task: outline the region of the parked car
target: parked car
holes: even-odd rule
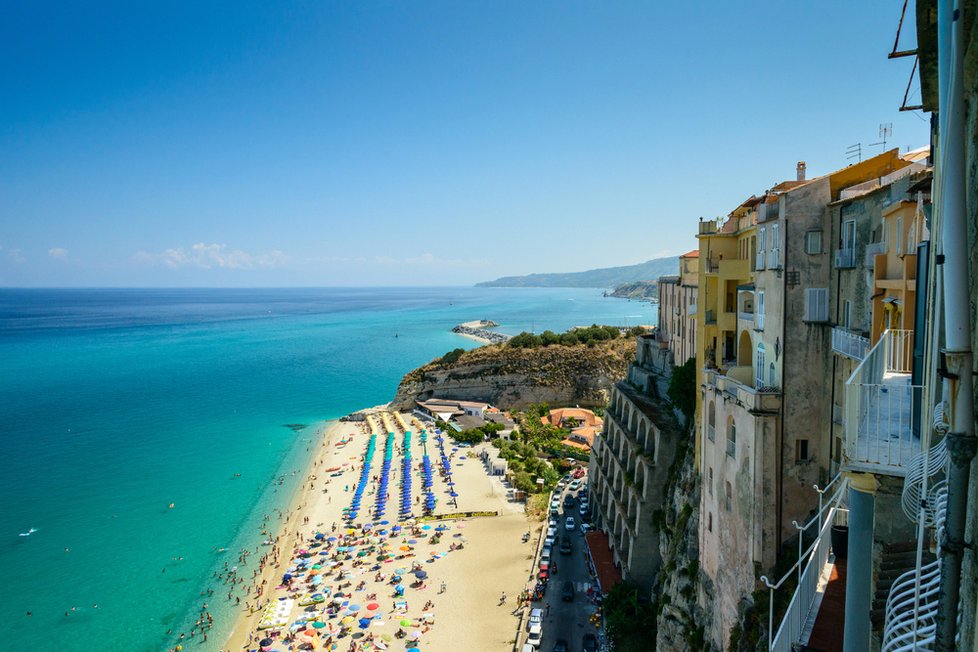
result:
[[[576,526],[575,518],[568,516],[565,521],[565,529],[568,531],[574,531]]]
[[[558,639],[555,643],[553,648],[553,652],[569,652],[569,646],[566,640],[562,639]]]
[[[530,615],[527,623],[527,627],[528,631],[535,625],[542,626],[543,622],[543,609],[535,608],[530,611]]]
[[[593,528],[586,523],[582,523],[580,527],[580,531],[583,536],[585,534]]]
[[[565,537],[560,543],[559,550],[562,555],[568,555],[572,553],[573,549],[572,544],[570,539]]]
[[[554,508],[559,508],[560,506],[560,497],[556,495],[555,494],[550,503],[550,507],[553,509]]]
[[[593,633],[585,633],[582,639],[582,648],[583,652],[597,652],[598,647],[598,643],[597,638]]]
[[[579,489],[582,483],[581,479],[576,479],[570,483],[569,488],[571,491],[575,491]]]
[[[532,645],[529,643],[524,643],[522,647],[520,652],[536,652],[537,648]]]
[[[583,517],[588,513],[588,505],[587,501],[583,501],[580,506],[579,511],[580,515]]]
[[[526,643],[536,649],[542,644],[542,625],[535,625],[529,628]]]
[[[575,499],[573,495],[568,493],[564,496],[563,504],[565,509],[573,507],[575,503]]]
[[[562,601],[572,602],[575,596],[575,592],[573,582],[568,580],[564,582],[562,588],[561,593],[561,597]]]
[[[552,550],[549,546],[544,548],[541,554],[541,561],[550,562],[552,554]]]

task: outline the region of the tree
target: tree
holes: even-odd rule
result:
[[[670,378],[667,393],[669,400],[683,413],[687,426],[692,423],[695,414],[696,396],[696,381],[695,358],[690,358],[685,364],[674,369]]]
[[[447,353],[437,361],[441,364],[451,364],[459,360],[465,352],[465,350],[461,348],[457,348]]]

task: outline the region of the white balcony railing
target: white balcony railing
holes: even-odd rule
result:
[[[884,253],[884,247],[882,242],[867,244],[865,251],[865,267],[870,270],[874,269],[875,265],[875,257],[880,254]]]
[[[855,263],[856,257],[854,248],[850,247],[848,248],[838,249],[835,253],[835,269],[850,269],[855,267]]]
[[[887,330],[858,366],[846,383],[846,462],[848,466],[865,470],[902,476],[911,459],[920,452],[920,441],[917,435],[922,387],[911,383],[913,332],[905,330]]]
[[[940,588],[942,557],[940,547],[944,537],[944,528],[946,516],[947,489],[939,489],[934,497],[938,547],[936,561],[922,564],[898,577],[891,587],[886,606],[881,652],[904,652],[933,650],[936,637],[938,600]]]
[[[791,652],[801,641],[803,632],[812,612],[821,579],[831,551],[831,530],[836,521],[836,516],[847,516],[848,511],[840,506],[848,488],[848,480],[842,480],[835,494],[804,526],[793,523],[799,531],[799,543],[803,541],[803,533],[813,525],[818,527],[818,537],[804,552],[800,552],[799,559],[774,585],[764,575],[760,578],[769,590],[769,632],[773,632],[768,645],[769,652]],[[774,630],[774,594],[788,578],[797,574],[798,581],[795,591],[778,628]],[[831,483],[819,492],[821,494],[830,487]]]
[[[870,343],[868,339],[864,337],[851,332],[841,327],[835,326],[832,331],[832,350],[837,353],[859,361],[863,360],[868,352]]]

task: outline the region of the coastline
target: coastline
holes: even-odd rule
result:
[[[345,428],[354,428],[362,433],[362,429],[357,423],[329,420],[317,435],[319,447],[316,455],[311,456],[306,467],[303,471],[303,480],[284,513],[286,517],[277,529],[268,533],[275,543],[263,550],[273,558],[278,554],[287,555],[305,516],[309,510],[309,498],[313,496],[313,488],[310,484],[310,478],[315,477],[315,469],[325,461],[330,445],[337,440]],[[258,602],[252,590],[249,594],[250,600],[255,600],[256,604],[246,609],[243,605],[235,620],[235,624],[220,649],[233,650],[247,649],[249,642],[249,634],[254,631],[262,615],[262,610],[255,608]],[[255,585],[273,586],[275,577],[281,572],[276,563],[268,563],[256,579]]]
[[[498,477],[488,475],[478,454],[483,445],[453,453],[453,469],[459,494],[457,506],[451,504],[438,477],[434,488],[446,503],[438,512],[493,513],[497,516],[459,516],[440,521],[449,531],[443,543],[402,539],[399,544],[418,543],[416,556],[413,551],[396,558],[416,558],[399,562],[431,564],[429,589],[412,584],[405,597],[412,606],[389,610],[391,588],[362,569],[353,568],[353,575],[361,575],[366,587],[356,589],[359,603],[380,602],[383,617],[357,636],[378,636],[391,643],[389,636],[406,617],[423,633],[423,647],[430,650],[455,649],[461,641],[470,649],[505,651],[511,649],[523,609],[513,609],[515,598],[526,588],[527,578],[533,576],[532,549],[520,541],[525,530],[538,530],[540,524],[528,522],[523,504],[510,500],[508,488]],[[368,416],[363,422],[329,421],[319,434],[319,451],[310,459],[302,482],[274,533],[275,543],[254,556],[268,555],[258,579],[244,575],[251,589],[246,602],[244,597],[233,627],[220,649],[235,652],[254,650],[264,634],[256,631],[266,603],[291,595],[280,584],[283,573],[291,571],[295,550],[319,531],[329,533],[333,523],[343,524],[342,511],[352,496],[346,489],[356,482],[368,433],[396,432],[399,442],[405,429],[418,433],[423,426],[408,414],[391,412],[384,405],[357,411]],[[339,466],[343,464],[342,476],[332,477],[325,469]],[[385,649],[379,640],[363,649]],[[391,572],[395,566],[377,565],[381,572]],[[255,586],[264,586],[261,598],[256,599]],[[413,532],[420,540],[428,534],[418,529]],[[341,437],[350,439],[350,445],[337,445]],[[500,593],[511,596],[507,602],[499,602]],[[350,639],[341,637],[340,646],[343,650]],[[429,441],[428,452],[434,453],[435,442]],[[292,649],[278,639],[280,650]],[[399,446],[393,468],[398,469]],[[484,572],[488,566],[495,570],[491,575]],[[341,527],[334,534],[352,530]],[[416,614],[426,598],[429,603]],[[439,588],[444,582],[446,596]],[[255,572],[255,565],[245,569]]]

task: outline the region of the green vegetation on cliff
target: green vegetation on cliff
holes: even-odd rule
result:
[[[622,284],[615,287],[610,296],[618,298],[623,298],[643,300],[658,299],[658,281],[653,280],[651,281],[638,281]]]
[[[595,324],[591,326],[572,329],[560,334],[547,330],[538,335],[525,331],[507,341],[507,346],[514,348],[532,348],[552,346],[572,346],[580,344],[591,346],[598,342],[618,339],[622,337],[629,338],[640,335],[646,331],[641,327],[634,327],[624,332],[613,326],[600,326]]]

